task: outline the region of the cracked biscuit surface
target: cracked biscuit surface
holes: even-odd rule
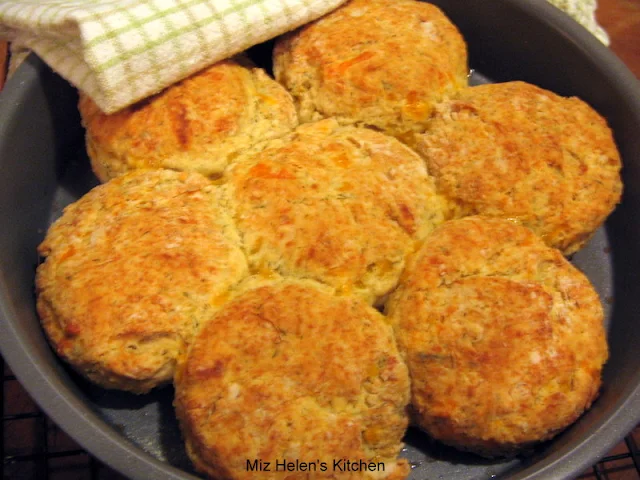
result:
[[[261,144],[237,157],[225,174],[223,188],[240,233],[253,272],[275,271],[282,275],[314,279],[333,286],[343,292],[353,292],[376,304],[394,287],[415,240],[423,237],[446,218],[446,205],[435,193],[433,182],[428,175],[422,160],[417,154],[392,137],[366,129],[338,125],[332,118],[303,126],[287,136]]]
[[[86,131],[86,144],[92,167],[98,178],[104,182],[130,170],[160,168],[197,172],[209,177],[218,177],[236,153],[258,142],[285,134],[297,125],[297,115],[290,95],[261,69],[254,66],[244,57],[237,57],[216,63],[155,95],[113,114],[107,115],[100,111],[93,101],[86,95],[80,95],[79,108]]]
[[[598,296],[586,277],[566,260],[560,252],[547,246],[529,230],[506,220],[477,217],[448,221],[434,231],[412,258],[386,308],[395,330],[399,348],[409,367],[412,384],[412,409],[415,422],[433,437],[449,445],[490,457],[514,454],[540,441],[549,439],[578,418],[591,404],[598,394],[601,370],[608,353],[603,322],[603,310]]]
[[[222,296],[247,274],[246,259],[238,247],[239,239],[230,219],[219,207],[215,188],[200,174],[162,170],[132,172],[95,188],[65,210],[63,214],[51,227],[38,252],[46,259],[38,268],[36,278],[37,306],[43,327],[57,353],[77,370],[99,385],[141,393],[172,380],[177,360],[184,352],[196,328],[210,317],[217,297]]]
[[[525,82],[508,82],[469,87],[453,99],[438,106],[426,132],[417,136],[416,149],[426,160],[429,171],[435,178],[439,192],[452,201],[458,217],[477,214],[515,219],[531,229],[550,245],[569,255],[582,248],[619,202],[622,190],[621,160],[611,132],[603,118],[584,102],[576,98],[565,98]]]
[[[413,0],[351,0],[331,13],[279,39],[274,50],[274,72],[276,77],[293,95],[302,123],[332,117],[342,123],[373,127],[399,138],[412,138],[408,133],[423,131],[434,104],[466,85],[468,72],[466,44],[458,30],[435,5]]]
[[[379,312],[356,297],[336,295],[333,290],[312,280],[249,278],[196,336],[185,362],[180,364],[175,381],[175,406],[190,457],[199,470],[217,479],[292,479],[315,478],[338,479],[403,479],[409,471],[407,462],[398,458],[408,420],[406,409],[409,398],[409,380],[406,367],[397,350],[391,328]],[[276,468],[283,460],[316,464],[307,471],[296,468],[294,472]],[[333,461],[341,459],[357,464],[374,462],[376,469],[345,470],[346,462],[335,465]],[[252,464],[263,465],[260,471],[252,470]]]

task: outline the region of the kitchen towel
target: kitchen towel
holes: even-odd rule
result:
[[[546,0],[572,17],[579,23],[593,34],[602,42],[606,45],[609,45],[609,37],[603,28],[598,24],[595,13],[597,9],[597,0]]]

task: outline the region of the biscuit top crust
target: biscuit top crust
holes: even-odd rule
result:
[[[404,137],[408,132],[423,131],[434,103],[467,85],[468,70],[466,45],[458,30],[435,5],[413,0],[352,0],[322,18],[280,38],[274,50],[274,72],[276,77],[293,95],[301,120],[307,122],[332,116],[342,123],[376,127],[396,137]]]
[[[427,131],[418,137],[416,149],[426,160],[430,174],[435,175],[438,191],[455,203],[458,216],[478,214],[516,219],[542,237],[547,243],[568,255],[580,249],[611,212],[620,199],[622,188],[620,175],[621,161],[611,132],[603,118],[584,102],[576,98],[564,98],[535,86],[520,81],[470,87],[464,90],[453,100],[439,105]]]
[[[36,282],[38,297],[37,305],[43,326],[58,354],[95,382],[108,388],[119,388],[141,393],[171,380],[176,360],[184,351],[198,325],[210,317],[217,297],[224,294],[247,274],[246,259],[238,247],[239,239],[229,218],[218,205],[215,188],[202,175],[160,170],[129,173],[94,189],[65,209],[62,217],[53,224],[38,251],[46,259],[38,268]]]
[[[282,138],[262,144],[238,157],[225,174],[225,192],[229,198],[251,267],[254,272],[275,271],[282,275],[314,279],[332,285],[344,293],[356,293],[370,302],[376,302],[394,286],[404,265],[405,256],[413,249],[413,241],[423,237],[445,219],[445,204],[435,193],[433,182],[427,173],[423,162],[417,154],[393,138],[367,129],[339,126],[333,119],[300,126],[295,132]]]
[[[399,347],[409,366],[412,382],[412,405],[417,423],[435,437],[446,443],[487,456],[510,455],[533,442],[547,439],[577,419],[596,397],[600,384],[601,368],[607,357],[607,347],[603,322],[603,310],[597,294],[586,277],[568,262],[559,251],[549,248],[529,230],[506,220],[477,217],[448,221],[433,232],[410,261],[397,289],[390,297],[387,312],[396,332]]]
[[[164,168],[198,172],[211,177],[219,176],[234,153],[258,142],[285,134],[297,125],[297,115],[290,95],[262,70],[254,66],[245,57],[237,57],[216,64],[170,87],[157,95],[110,115],[103,114],[89,97],[81,94],[79,107],[86,130],[87,147],[95,173],[104,182],[131,169]]]
[[[326,462],[328,468],[324,473],[317,469],[311,478],[351,479],[382,478],[404,478],[408,470],[406,462],[397,460],[408,421],[406,410],[409,398],[409,380],[407,370],[398,353],[391,328],[380,313],[356,297],[338,296],[329,288],[308,280],[280,279],[269,280],[249,279],[246,285],[223,306],[195,338],[185,363],[180,364],[176,378],[176,409],[190,455],[198,469],[216,478],[237,479],[263,478],[267,479],[306,478],[306,474],[276,471],[276,461]],[[386,469],[368,475],[362,471],[341,473],[333,468],[333,460],[342,459],[384,462]],[[247,459],[269,462],[271,470],[257,473],[247,470]]]

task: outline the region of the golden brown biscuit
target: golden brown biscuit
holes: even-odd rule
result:
[[[189,454],[197,469],[217,479],[291,479],[322,478],[333,479],[404,479],[409,469],[406,461],[397,459],[408,422],[406,408],[409,398],[409,381],[407,370],[398,353],[391,328],[380,313],[355,297],[337,296],[330,288],[308,280],[276,279],[270,280],[252,280],[223,306],[195,338],[185,362],[179,365],[175,381],[175,406]]]
[[[621,161],[610,130],[604,119],[578,98],[564,98],[535,86],[520,81],[471,87],[464,90],[452,101],[439,106],[428,130],[418,137],[416,148],[426,159],[430,173],[435,176],[439,192],[456,204],[459,216],[478,214],[516,219],[542,237],[550,245],[570,255],[583,246],[614,208],[620,199],[622,188],[620,176]]]
[[[235,210],[235,220],[242,237],[251,268],[256,272],[275,271],[282,275],[314,279],[333,286],[344,292],[354,292],[370,302],[377,302],[395,285],[404,265],[405,257],[413,248],[413,240],[423,237],[445,219],[444,203],[435,195],[433,181],[428,175],[423,162],[417,154],[393,138],[367,129],[339,126],[333,119],[300,126],[294,133],[273,141],[264,143],[240,155],[225,173],[224,181],[230,207]]]
[[[468,73],[466,44],[457,29],[437,7],[427,3],[411,0],[352,0],[331,13],[278,40],[274,52],[274,70],[276,77],[293,95],[302,123],[332,116],[342,123],[374,127],[396,137],[408,137],[408,132],[423,131],[434,104],[467,84]]]
[[[111,115],[104,114],[88,96],[80,95],[79,108],[86,131],[86,145],[94,172],[102,182],[134,169],[164,168],[198,172],[210,177],[217,177],[237,152],[258,142],[283,135],[297,125],[297,117],[291,97],[280,85],[242,57],[220,62],[172,86],[160,93]]]
[[[238,247],[239,239],[228,217],[219,207],[214,187],[200,174],[154,170],[133,172],[95,188],[65,210],[61,218],[53,224],[39,248],[39,253],[47,259],[37,270],[37,305],[44,329],[57,353],[80,372],[102,386],[141,393],[172,379],[177,359],[184,351],[198,325],[208,319],[217,296],[222,296],[248,272],[245,257]]]
[[[528,229],[506,220],[477,217],[448,221],[432,233],[412,259],[387,306],[387,312],[395,330],[399,346],[408,364],[412,381],[412,406],[416,423],[435,438],[445,443],[489,457],[513,454],[539,441],[549,439],[578,418],[591,405],[599,390],[601,369],[607,354],[602,308],[598,296],[585,276],[570,264],[559,251],[548,247]]]

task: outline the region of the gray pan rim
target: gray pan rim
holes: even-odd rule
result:
[[[73,387],[61,381],[58,366],[38,361],[29,345],[30,339],[28,333],[20,330],[10,319],[18,316],[4,277],[0,274],[0,347],[7,362],[18,379],[51,419],[62,427],[87,450],[114,469],[135,479],[195,479],[196,477],[158,460],[127,441],[81,400],[81,396]],[[613,414],[599,421],[593,432],[578,445],[556,451],[540,461],[517,471],[512,479],[549,479],[570,478],[586,469],[610,449],[640,421],[640,371],[633,386],[629,386],[627,395],[620,399],[612,410]],[[628,100],[640,126],[640,87],[638,81],[622,62],[588,32],[564,14],[542,0],[494,0],[497,4],[506,4],[517,9],[575,45],[584,55],[589,57],[595,69],[611,78],[611,82],[620,94]],[[45,67],[41,61],[32,57],[16,73],[0,96],[0,140],[11,136],[11,123],[27,100],[27,94],[36,87],[40,76]],[[483,0],[460,0],[469,3]]]

